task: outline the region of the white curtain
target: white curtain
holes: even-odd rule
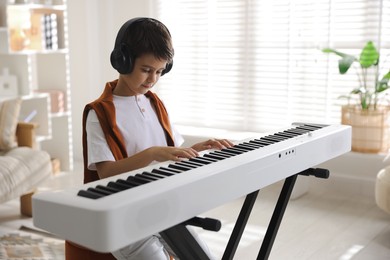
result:
[[[338,57],[321,52],[322,47],[331,47],[347,53],[358,55],[366,42],[372,40],[381,53],[384,63],[390,49],[390,1],[385,0],[237,0],[154,0],[152,5],[155,17],[164,22],[169,28],[173,38],[175,50],[174,64],[172,72],[163,77],[158,84],[157,90],[168,107],[172,119],[176,124],[244,131],[267,131],[289,125],[293,122],[340,123],[340,105],[346,102],[337,98],[341,95],[347,95],[358,83],[356,73],[352,70],[345,75],[339,75],[337,62]]]

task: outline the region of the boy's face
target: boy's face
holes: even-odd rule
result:
[[[152,54],[145,54],[135,59],[135,62],[133,70],[130,74],[125,74],[127,75],[121,74],[120,76],[125,81],[128,88],[132,93],[134,95],[144,94],[152,88],[156,84],[160,77],[162,72],[165,68],[167,61],[158,59]]]

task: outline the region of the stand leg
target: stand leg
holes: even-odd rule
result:
[[[233,259],[235,253],[241,238],[243,232],[249,217],[251,213],[251,211],[255,202],[259,191],[254,192],[247,195],[243,205],[240,212],[234,228],[223,255],[222,260],[229,260]]]
[[[210,259],[192,235],[185,226],[184,224],[180,224],[175,226],[164,231],[160,232],[160,234],[165,241],[179,258],[185,260],[210,260]]]
[[[296,175],[291,176],[286,179],[282,189],[276,205],[268,227],[261,247],[258,255],[257,260],[263,260],[268,259],[270,253],[277,233],[282,219],[286,208],[298,174],[294,174]]]

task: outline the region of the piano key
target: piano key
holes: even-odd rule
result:
[[[119,189],[123,190],[122,191],[127,189],[132,188],[132,186],[123,184],[121,183],[110,181],[107,185],[107,186]]]
[[[137,186],[142,185],[146,183],[150,182],[150,180],[145,179],[138,176],[129,176],[125,181],[131,184],[132,185]]]
[[[278,132],[280,133],[277,133],[274,135],[283,136],[287,138],[291,138],[297,135],[294,134],[282,132]]]
[[[105,190],[110,191],[113,193],[115,193],[121,191],[121,189],[119,189],[112,187],[100,185],[98,185],[95,187],[101,189]]]
[[[243,144],[240,144],[236,145],[233,147],[243,149],[247,151],[251,151],[257,149],[255,148],[246,146]]]
[[[288,139],[288,138],[275,135],[273,135],[264,137],[266,139],[272,141],[279,141],[277,142],[282,141]]]
[[[267,146],[271,144],[271,143],[265,141],[261,141],[258,139],[254,139],[256,140],[252,140],[248,142],[258,144],[260,145]]]
[[[286,132],[292,133],[296,133],[300,135],[304,134],[310,131],[306,130],[294,128],[295,129],[286,130]]]
[[[191,166],[195,168],[200,167],[206,164],[202,164],[195,162],[187,160],[183,161],[181,161],[182,164],[183,162],[183,164]]]
[[[77,194],[79,196],[88,198],[93,199],[98,199],[102,197],[104,197],[104,195],[91,191],[84,190],[80,190]]]
[[[304,129],[312,131],[322,128],[321,126],[309,125],[305,124],[305,125],[298,126],[297,128],[300,129]]]
[[[160,174],[147,172],[143,172],[143,175],[148,176],[150,176],[162,179],[168,177],[168,176]]]
[[[113,193],[102,189],[90,187],[86,190],[94,192],[101,194],[105,196],[110,195]]]
[[[211,158],[218,160],[222,160],[227,158],[228,157],[224,157],[213,154],[205,154],[204,157]]]
[[[164,174],[163,175],[167,176],[171,176],[176,174],[180,172],[173,171],[167,170],[169,169],[164,169],[164,167],[160,167],[159,169],[154,169],[153,168],[152,173]]]
[[[198,167],[191,164],[189,164],[184,161],[179,161],[181,162],[174,163],[177,165],[186,167],[190,168],[194,169],[192,168],[196,168]]]
[[[182,171],[175,169],[165,167],[161,167],[158,169],[169,171],[173,173],[181,173]]]
[[[189,161],[194,162],[195,162],[207,165],[208,164],[212,163],[212,161],[208,160],[206,159],[208,158],[200,157],[196,157],[194,158],[190,158]]]
[[[142,179],[149,182],[154,181],[160,179],[160,178],[153,177],[145,175],[143,173],[141,174],[137,174],[134,176],[138,179],[141,179],[142,181]]]
[[[228,158],[233,157],[231,156],[235,156],[235,154],[229,153],[227,153],[221,150],[217,150],[219,151],[215,151],[210,154],[215,154],[227,157]]]
[[[131,188],[141,185],[140,183],[135,182],[122,179],[118,179],[117,181],[116,179],[116,183],[126,185],[130,188]]]
[[[253,149],[257,149],[263,147],[263,145],[253,143],[245,142],[239,145],[255,148]]]
[[[176,169],[182,171],[187,171],[192,169],[190,167],[186,167],[175,164],[170,164],[169,163],[168,168],[171,168]]]
[[[229,153],[233,155],[238,155],[243,153],[241,152],[230,148],[226,148],[221,150],[223,152]]]
[[[298,136],[302,134],[301,133],[291,132],[290,130],[286,130],[282,132],[286,134],[292,135],[292,137]]]
[[[204,154],[202,157],[198,157],[192,158],[190,159],[199,159],[203,161],[212,163],[214,162],[218,162],[219,160],[211,158],[205,157],[204,158]]]
[[[236,145],[235,146],[228,148],[227,149],[238,152],[239,154],[244,153],[250,151],[247,149],[241,148]]]
[[[267,139],[264,137],[262,137],[258,139],[259,141],[264,142],[269,144],[273,144],[277,142],[277,141]]]

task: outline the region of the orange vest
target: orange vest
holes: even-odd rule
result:
[[[88,155],[87,144],[86,121],[89,110],[93,108],[96,113],[106,139],[109,146],[114,156],[115,160],[119,160],[128,157],[122,136],[116,123],[115,108],[113,102],[113,97],[112,92],[117,83],[117,80],[106,84],[104,91],[98,99],[91,103],[86,105],[83,114],[83,137],[82,135],[83,145],[84,171],[84,183],[89,183],[87,182],[98,180],[98,176],[96,171],[88,170],[87,165]],[[150,99],[156,110],[157,116],[164,130],[166,136],[167,142],[169,146],[174,146],[174,142],[167,111],[164,105],[157,95],[149,91],[145,95]]]

